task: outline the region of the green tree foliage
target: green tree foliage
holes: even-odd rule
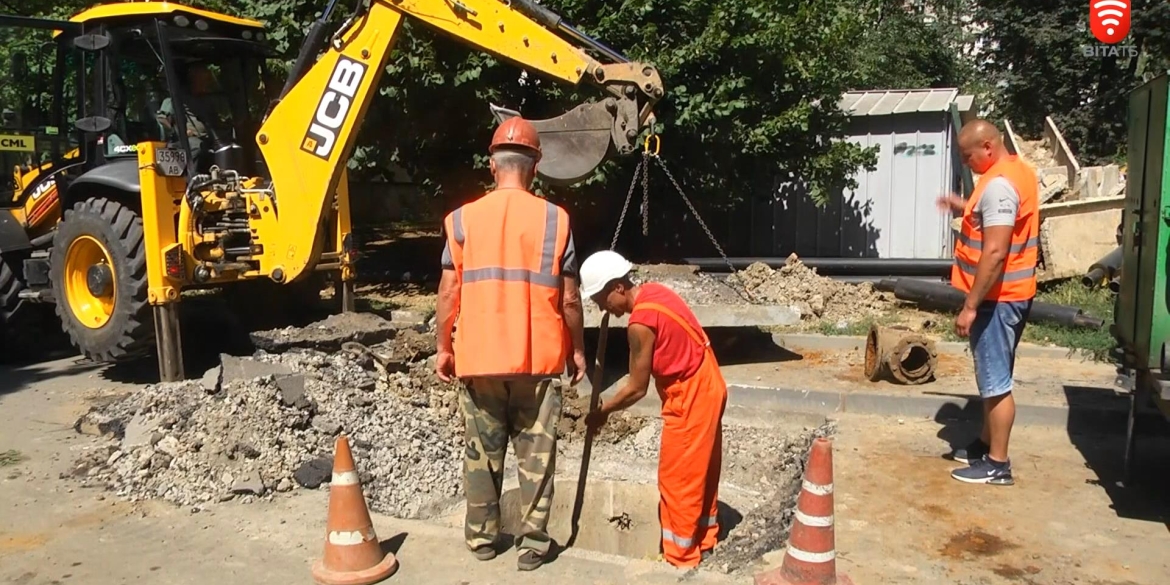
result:
[[[1126,115],[1129,92],[1142,81],[1144,75],[1166,67],[1170,56],[1170,4],[1162,0],[1133,0],[1132,5],[1132,25],[1129,38],[1118,44],[1137,48],[1138,56],[1133,57],[1123,50],[1113,51],[1096,41],[1089,29],[1089,11],[1087,2],[1068,0],[978,0],[975,16],[988,26],[982,37],[989,45],[981,60],[981,67],[989,79],[1000,85],[996,102],[998,116],[1009,119],[1025,135],[1039,136],[1045,116],[1052,115],[1079,160],[1088,164],[1114,159],[1124,152],[1126,141]]]
[[[970,19],[972,0],[921,0],[917,2],[897,3],[893,2],[879,3],[874,11],[874,20],[868,29],[861,52],[859,75],[863,82],[856,89],[882,89],[936,87],[959,87],[969,91],[969,86],[978,82],[973,61],[965,56],[965,51],[969,51],[975,39],[963,27]]]
[[[963,43],[956,20],[968,0],[932,0],[927,4],[942,17],[930,22],[914,5],[876,0],[738,0],[718,3],[705,0],[629,0],[619,3],[596,0],[545,0],[545,4],[582,30],[635,59],[651,62],[659,68],[668,92],[656,111],[663,143],[662,155],[686,191],[704,208],[727,207],[749,196],[770,197],[777,175],[802,179],[814,201],[824,202],[851,184],[856,170],[873,162],[875,153],[842,140],[847,119],[836,107],[841,94],[850,89],[958,85],[970,79],[956,48]],[[377,96],[364,121],[350,169],[354,178],[389,177],[395,165],[404,167],[425,192],[445,197],[452,204],[476,196],[489,182],[485,154],[493,123],[488,111],[489,102],[521,110],[526,116],[538,118],[560,114],[582,100],[601,97],[593,87],[570,88],[532,74],[522,80],[522,70],[407,20],[387,67]],[[308,26],[325,5],[324,0],[191,0],[190,5],[263,20],[286,70],[295,57]],[[613,211],[612,200],[621,201],[638,158],[631,157],[606,163],[587,184],[568,189],[548,189],[549,195],[580,207],[601,206],[602,215]],[[25,13],[65,17],[90,4],[84,0],[23,0]],[[350,2],[340,2],[332,23],[335,27],[345,18]]]

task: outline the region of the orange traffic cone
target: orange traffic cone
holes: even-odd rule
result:
[[[394,574],[398,566],[394,553],[383,553],[372,523],[346,436],[341,434],[336,441],[327,522],[327,532],[323,558],[314,563],[311,574],[319,585],[369,585],[383,580]]]
[[[780,568],[769,572],[755,575],[755,585],[852,585],[852,581],[846,576],[836,572],[832,458],[832,443],[828,439],[818,438],[813,443],[789,539],[788,548]]]

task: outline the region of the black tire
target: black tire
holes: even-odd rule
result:
[[[10,256],[0,256],[0,330],[8,322],[21,303],[19,296],[20,291],[24,288],[22,281],[17,277],[19,266],[20,258]]]
[[[69,336],[72,343],[89,359],[99,362],[116,362],[140,357],[149,353],[154,345],[154,329],[148,293],[143,223],[139,213],[119,202],[100,197],[94,197],[77,203],[65,213],[58,229],[50,259],[50,275],[57,313],[63,329]],[[70,306],[65,287],[66,255],[72,242],[81,236],[88,236],[98,241],[108,253],[115,273],[115,302],[109,318],[100,328],[92,328],[81,323]]]

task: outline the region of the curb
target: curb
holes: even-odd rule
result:
[[[726,417],[733,420],[752,421],[807,415],[828,416],[849,413],[918,419],[976,421],[982,421],[982,402],[977,395],[912,396],[858,392],[818,391],[729,384]],[[1106,431],[1110,429],[1124,431],[1128,416],[1128,398],[1118,395],[1114,404],[1048,406],[1017,404],[1015,426],[1061,427],[1080,432]],[[648,392],[646,397],[629,409],[645,416],[657,416],[662,408],[657,393]],[[1138,414],[1143,418],[1157,418],[1158,414],[1144,409]],[[618,390],[617,384],[602,393],[606,399]]]
[[[816,334],[804,334],[776,333],[771,337],[777,346],[792,351],[859,351],[864,349],[866,338],[859,336],[832,336]],[[1076,349],[1054,346],[1045,346],[1020,342],[1017,351],[1017,356],[1024,357],[1052,359],[1085,360],[1090,358],[1090,354]],[[935,341],[939,353],[951,355],[969,355],[969,346],[966,342],[943,341]]]
[[[977,395],[923,396],[906,396],[853,392],[815,391],[735,385],[729,385],[729,407],[742,408],[754,411],[771,409],[786,412],[801,412],[827,415],[843,413],[866,414],[896,417],[942,420],[982,420],[982,403]],[[1092,408],[1061,406],[1048,406],[1017,404],[1015,424],[1025,426],[1048,426],[1094,428],[1117,424],[1125,426],[1129,410],[1120,407],[1096,406]]]

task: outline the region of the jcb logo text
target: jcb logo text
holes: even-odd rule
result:
[[[54,179],[50,179],[44,182],[43,182],[35,189],[31,195],[31,199],[35,201],[56,187]]]
[[[323,159],[328,159],[336,145],[339,130],[345,122],[353,104],[353,100],[366,71],[366,66],[356,61],[341,56],[331,74],[329,83],[316,108],[313,120],[302,142],[301,149]]]

